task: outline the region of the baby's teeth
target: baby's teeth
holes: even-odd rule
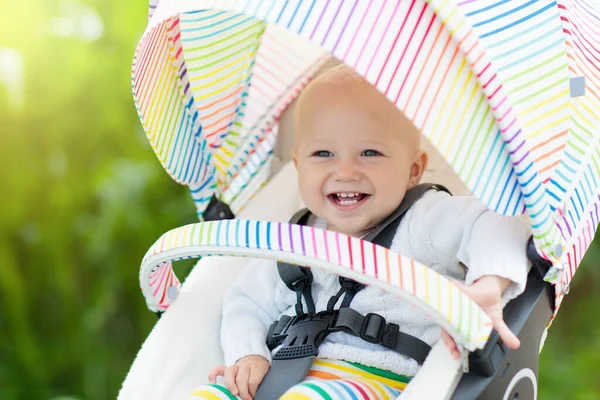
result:
[[[342,205],[350,205],[355,204],[359,201],[357,200],[341,200],[340,203]]]

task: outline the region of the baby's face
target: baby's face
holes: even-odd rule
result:
[[[366,107],[364,102],[322,90],[317,96],[313,96],[303,103],[296,129],[295,148],[293,156],[298,172],[300,194],[305,204],[314,214],[328,222],[328,229],[354,236],[362,236],[385,220],[400,204],[408,188],[418,183],[423,166],[414,164],[421,161],[421,153],[407,142],[396,124],[390,124],[390,119],[382,118],[373,107]]]

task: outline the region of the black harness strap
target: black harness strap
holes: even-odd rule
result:
[[[256,393],[255,400],[268,400],[279,398],[287,389],[305,379],[321,344],[330,333],[341,331],[358,337],[370,343],[379,344],[415,360],[420,364],[424,362],[431,348],[428,344],[417,338],[400,331],[397,324],[389,323],[381,316],[372,312],[364,316],[349,307],[353,297],[366,286],[345,277],[339,277],[340,289],[328,302],[327,310],[316,313],[314,302],[311,291],[313,278],[310,268],[278,262],[278,271],[281,278],[288,288],[297,293],[296,316],[283,316],[270,327],[267,337],[267,344],[271,350],[279,346],[279,350],[274,354],[272,365]],[[402,218],[411,206],[429,190],[433,189],[450,193],[444,186],[432,184],[420,184],[408,190],[400,206],[382,223],[362,238],[389,249]],[[310,215],[308,209],[302,209],[293,216],[289,223],[305,225]],[[341,307],[335,311],[335,306],[343,294]],[[302,299],[306,302],[307,314],[304,313]]]
[[[281,262],[278,262],[277,265],[279,274],[282,280],[290,290],[295,291],[297,296],[297,301],[295,309],[298,316],[303,316],[304,312],[302,302],[302,297],[306,301],[308,315],[314,315],[315,311],[314,303],[311,292],[313,277],[311,270],[308,268]],[[302,209],[293,215],[289,222],[293,224],[306,225],[310,212],[306,209]]]
[[[375,313],[370,313],[364,316],[351,308],[347,307],[338,309],[338,315],[332,327],[334,329],[342,329],[342,331],[358,337],[370,343],[379,344],[385,347],[415,360],[422,366],[431,348],[427,343],[413,336],[400,331],[398,325],[393,323],[387,323],[383,317]]]
[[[407,191],[403,200],[397,209],[377,227],[362,238],[362,239],[390,249],[394,237],[402,218],[409,208],[429,190],[433,189],[450,193],[445,187],[435,184],[426,183],[415,186]],[[305,300],[309,316],[315,313],[314,303],[311,292],[312,274],[309,268],[278,261],[277,266],[280,277],[289,289],[296,292],[297,296],[296,312],[300,316],[304,314],[301,299]],[[341,296],[345,295],[340,308],[348,307],[354,296],[365,286],[355,281],[344,277],[339,277],[340,291],[330,299],[327,309],[331,311]],[[295,213],[289,222],[295,224],[306,225],[311,212],[305,208]]]
[[[437,191],[442,191],[451,194],[449,190],[443,186],[438,184],[424,183],[416,186],[408,190],[405,195],[403,200],[398,208],[381,224],[366,235],[363,239],[389,249],[391,247],[393,239],[403,216],[413,204],[423,196],[428,190],[433,189]]]

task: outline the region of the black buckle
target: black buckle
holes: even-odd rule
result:
[[[279,342],[283,341],[280,348],[273,357],[273,359],[289,359],[316,356],[318,352],[318,348],[330,332],[342,331],[340,328],[335,328],[338,312],[331,312],[323,311],[312,316],[306,315],[299,317],[297,316],[290,319],[281,330],[276,338],[271,338],[273,342]]]
[[[380,343],[385,329],[386,323],[385,319],[381,316],[374,313],[370,313],[366,315],[361,327],[360,336],[362,339],[370,343]]]
[[[374,313],[370,313],[365,316],[361,327],[360,336],[362,339],[370,343],[380,344],[387,348],[394,349],[397,342],[399,330],[399,325],[392,323],[387,323],[384,317]]]
[[[298,317],[296,316],[292,316],[282,315],[279,320],[273,322],[269,328],[267,336],[267,345],[269,350],[272,350],[279,346],[286,337],[287,330],[297,321]]]
[[[388,323],[384,333],[381,339],[381,344],[385,347],[393,350],[396,346],[399,334],[399,325],[392,323]]]

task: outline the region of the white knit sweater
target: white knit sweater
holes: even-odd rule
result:
[[[513,281],[503,296],[504,303],[517,296],[525,289],[528,266],[526,255],[527,231],[520,218],[502,216],[488,210],[474,197],[453,197],[443,192],[429,191],[409,209],[400,224],[394,238],[391,250],[413,259],[447,276],[464,282],[468,285],[484,275],[496,275]],[[294,315],[296,296],[279,278],[275,260],[252,260],[240,277],[231,287],[224,300],[221,340],[226,364],[231,365],[244,356],[259,355],[271,361],[271,354],[265,343],[269,325],[283,314]],[[402,331],[417,337],[431,345],[440,340],[440,327],[421,312],[392,295],[372,287],[366,287],[354,297],[350,307],[363,314],[378,313],[389,322],[397,323]],[[319,358],[337,359],[355,362],[413,377],[419,368],[417,362],[379,345],[367,343],[361,339],[342,332],[329,334],[319,349]],[[312,294],[317,311],[325,310],[328,301],[340,288],[338,276],[314,268]],[[327,223],[318,219],[312,225],[324,228]]]

